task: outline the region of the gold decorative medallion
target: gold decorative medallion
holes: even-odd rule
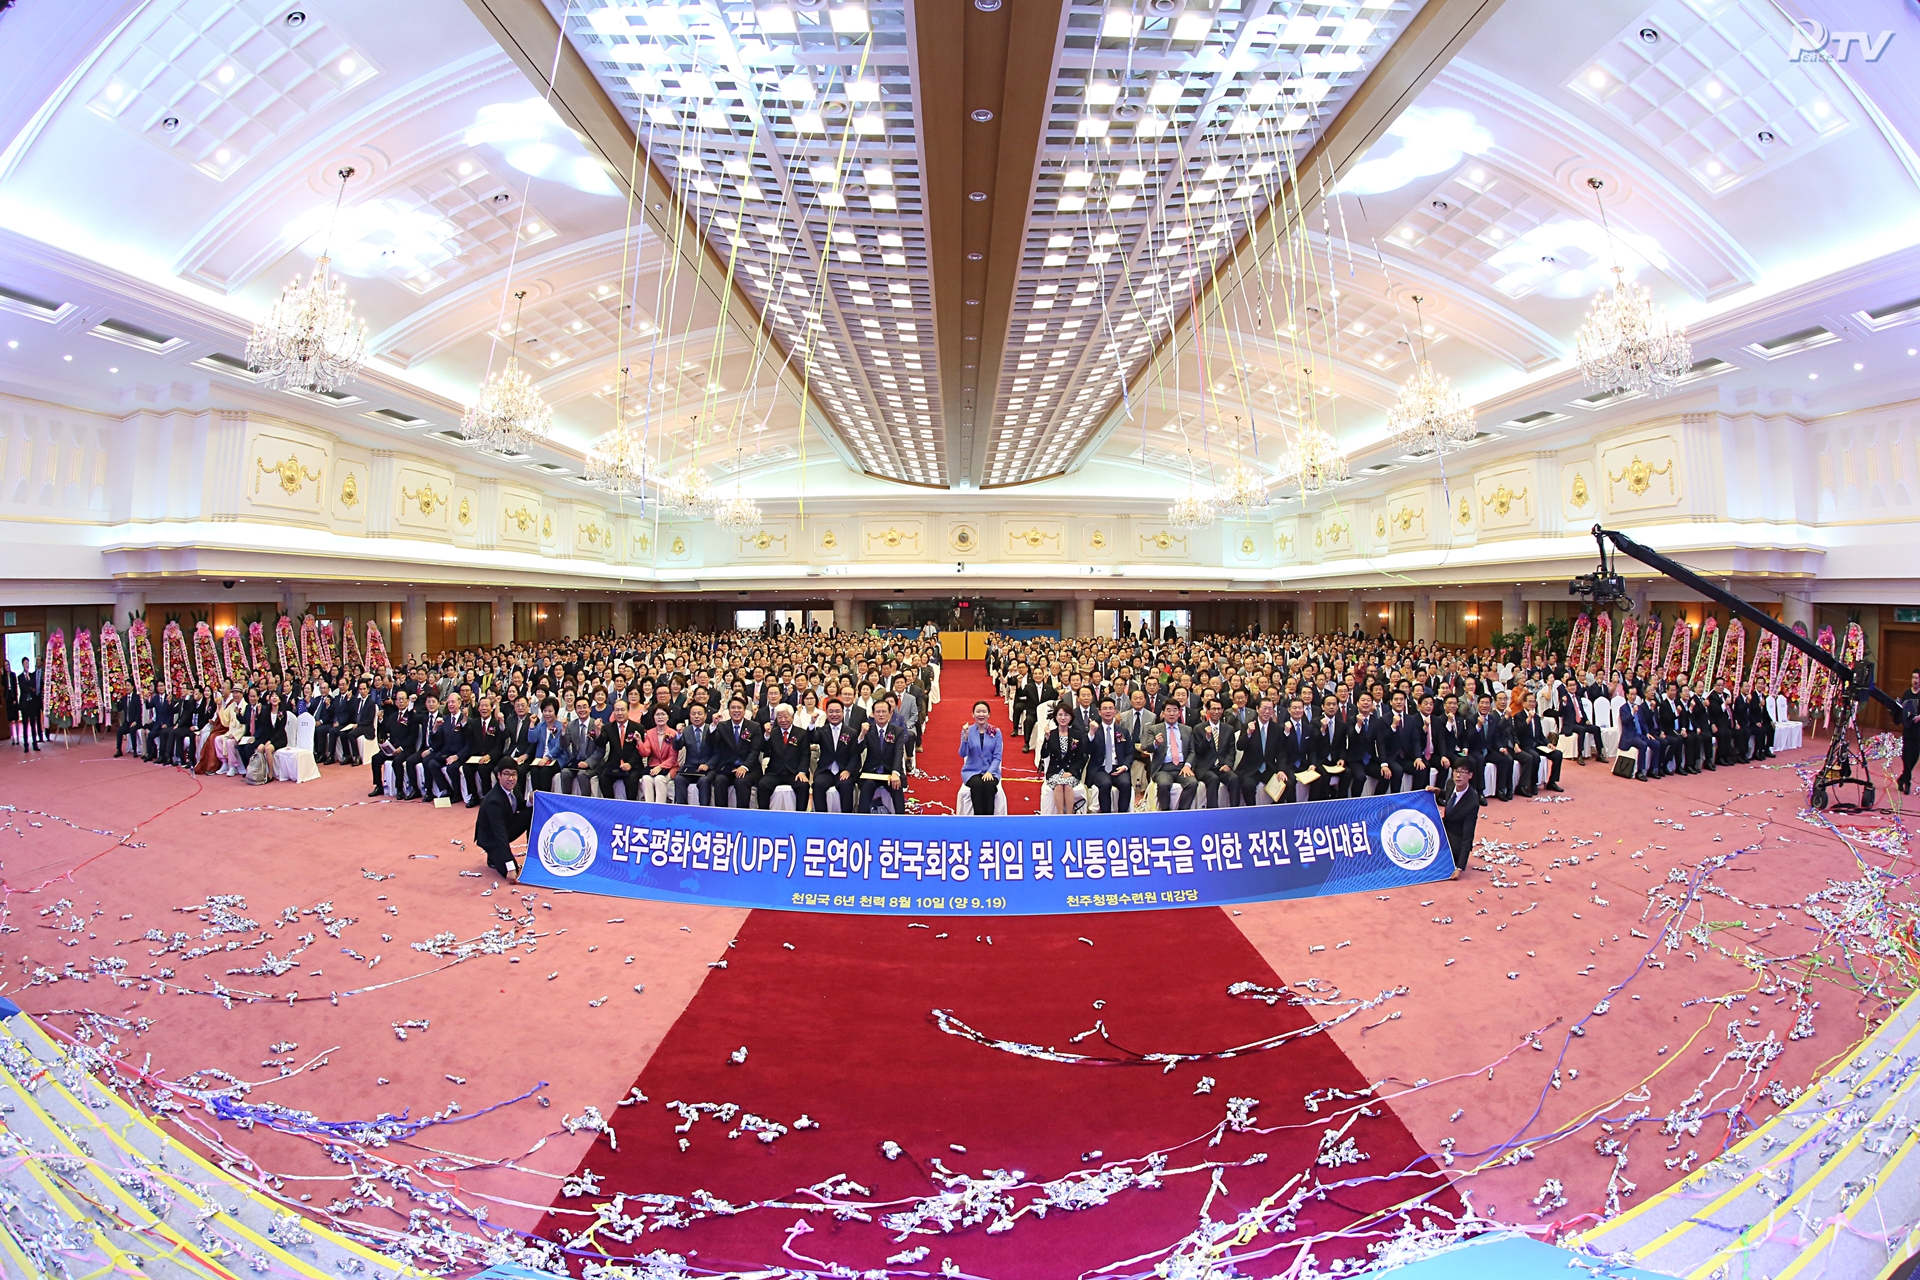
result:
[[[1459,505],[1457,519],[1462,528],[1471,524],[1471,508],[1468,496],[1462,495]]]
[[[1584,508],[1588,504],[1591,494],[1583,474],[1576,473],[1571,488],[1572,506],[1576,509]]]
[[[1241,545],[1240,552],[1242,556],[1247,557],[1254,556],[1257,552],[1257,548],[1255,543],[1251,536],[1245,536]]]
[[[954,528],[950,536],[950,544],[954,550],[962,552],[972,552],[977,545],[976,533],[970,525],[961,525]]]
[[[340,504],[349,508],[359,505],[357,477],[353,471],[349,470],[345,476],[339,497]]]
[[[541,535],[543,539],[551,539],[553,536],[553,520],[551,514],[547,514],[543,516],[541,527]]]
[[[1529,490],[1525,486],[1517,494],[1502,482],[1489,496],[1482,497],[1483,508],[1490,506],[1497,517],[1504,518],[1509,514],[1516,502],[1524,504]]]
[[[670,555],[677,557],[682,556],[686,554],[686,545],[683,537],[676,536],[670,548]]]
[[[428,482],[415,492],[402,487],[403,500],[416,502],[421,516],[429,519],[439,507],[448,501],[448,496],[438,494]]]
[[[271,465],[260,457],[255,458],[258,470],[255,476],[254,493],[259,493],[260,476],[265,475],[277,476],[279,485],[288,496],[296,496],[304,489],[303,480],[317,483],[321,478],[321,473],[303,468],[296,454],[290,453],[285,460]]]
[[[646,532],[640,532],[635,535],[635,545],[639,553],[643,556],[648,555],[652,549],[651,537]]]
[[[1096,551],[1104,550],[1108,544],[1107,536],[1103,529],[1094,529],[1089,536],[1089,546]]]
[[[823,531],[819,542],[823,549],[831,551],[837,548],[838,544],[837,534],[833,528],[829,527]]]
[[[457,513],[458,522],[463,526],[468,526],[472,524],[474,518],[471,497],[463,496],[460,501]]]
[[[1376,534],[1377,538],[1384,539],[1387,535],[1387,521],[1384,514],[1376,513]]]
[[[1291,534],[1282,532],[1276,534],[1275,543],[1277,549],[1283,553],[1290,552],[1293,540]]]
[[[1614,483],[1624,480],[1629,493],[1636,497],[1644,496],[1650,490],[1652,478],[1656,476],[1664,476],[1668,479],[1670,495],[1676,492],[1673,475],[1673,461],[1670,459],[1660,467],[1656,468],[1645,462],[1636,453],[1625,469],[1617,475],[1608,473],[1609,496],[1612,500],[1612,487]]]

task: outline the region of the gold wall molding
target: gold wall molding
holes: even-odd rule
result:
[[[1402,532],[1410,532],[1414,523],[1418,520],[1424,531],[1426,518],[1424,508],[1414,509],[1404,503],[1394,517],[1394,521]]]
[[[1587,480],[1582,473],[1576,472],[1573,478],[1571,489],[1571,507],[1577,510],[1585,508],[1589,503],[1591,495]]]
[[[776,550],[778,554],[785,555],[787,551],[788,537],[784,534],[775,535],[764,528],[750,535],[739,535],[739,551],[744,552],[750,550],[764,552]]]
[[[357,474],[348,469],[343,480],[339,498],[341,505],[350,508],[359,505],[360,500],[359,496]]]
[[[552,514],[543,514],[541,525],[541,538],[550,540],[554,535],[554,528]]]
[[[1017,554],[1022,551],[1038,551],[1043,549],[1049,542],[1058,550],[1063,538],[1060,532],[1043,530],[1037,526],[1030,526],[1023,531],[1008,529],[1007,534],[1007,551]]]
[[[978,549],[978,534],[972,525],[963,524],[955,527],[950,534],[950,546],[956,551],[963,553],[970,553]]]
[[[530,531],[536,519],[535,514],[524,505],[514,510],[502,512],[503,524],[507,521],[512,521],[520,533],[525,534]]]
[[[322,473],[305,468],[295,453],[290,452],[285,460],[270,464],[262,457],[256,456],[257,469],[254,479],[254,493],[258,495],[261,477],[267,475],[276,476],[280,487],[289,497],[297,496],[302,490],[306,481],[319,483]]]
[[[823,549],[830,551],[837,549],[839,541],[836,531],[831,527],[826,527],[820,537],[820,544]]]
[[[462,495],[457,512],[458,522],[463,526],[470,526],[474,520],[472,498]]]
[[[867,531],[866,542],[868,551],[879,549],[890,551],[906,550],[912,552],[918,552],[920,544],[920,533],[916,530],[903,531],[896,526],[891,525],[882,532]]]
[[[1460,498],[1456,521],[1463,527],[1470,526],[1472,518],[1470,500],[1464,493]]]
[[[1176,550],[1181,554],[1186,554],[1188,547],[1188,537],[1183,534],[1177,535],[1163,529],[1150,534],[1139,534],[1139,546],[1142,553],[1152,550],[1162,552]]]
[[[670,555],[677,557],[684,556],[687,551],[686,543],[682,536],[675,536],[670,548]]]

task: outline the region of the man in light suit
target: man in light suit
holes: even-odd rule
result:
[[[590,779],[599,773],[602,763],[588,696],[581,695],[574,700],[574,716],[563,726],[569,765],[559,771],[556,778],[557,789],[563,794],[587,796],[591,791]]]
[[[1161,726],[1156,732],[1150,747],[1149,769],[1157,795],[1160,812],[1171,810],[1171,786],[1177,782],[1181,787],[1180,810],[1190,809],[1199,788],[1194,766],[1193,734],[1191,729],[1181,722],[1179,704],[1170,700],[1163,708]]]

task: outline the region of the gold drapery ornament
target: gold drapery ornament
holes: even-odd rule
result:
[[[423,484],[418,491],[407,490],[403,485],[401,492],[404,501],[416,501],[422,518],[430,518],[438,507],[448,501],[448,496],[437,494],[430,482]]]
[[[1636,497],[1645,495],[1651,487],[1652,479],[1657,476],[1664,476],[1668,479],[1670,494],[1675,492],[1673,476],[1673,462],[1671,458],[1660,467],[1653,467],[1635,454],[1625,468],[1618,475],[1608,472],[1609,498],[1612,499],[1612,485],[1623,480],[1630,494]]]
[[[257,470],[254,488],[256,495],[259,490],[259,482],[262,475],[276,476],[280,486],[288,496],[297,496],[303,489],[305,481],[319,482],[322,473],[306,469],[300,462],[296,454],[290,452],[286,459],[277,463],[270,464],[262,457],[256,457]]]
[[[1524,487],[1516,493],[1502,482],[1490,495],[1482,497],[1483,508],[1491,506],[1496,516],[1503,518],[1507,516],[1516,502],[1524,503],[1528,495],[1528,488]]]

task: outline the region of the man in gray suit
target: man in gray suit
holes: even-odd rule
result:
[[[1165,812],[1171,809],[1171,786],[1177,782],[1181,787],[1180,810],[1192,808],[1199,785],[1193,762],[1194,745],[1192,729],[1180,721],[1181,712],[1178,701],[1169,701],[1162,711],[1162,723],[1150,743],[1149,769],[1156,789],[1160,811]]]
[[[1149,777],[1148,762],[1151,740],[1159,731],[1159,722],[1148,704],[1144,690],[1137,687],[1131,690],[1129,698],[1130,705],[1116,717],[1116,721],[1136,745],[1136,753],[1132,762],[1131,775],[1134,805],[1137,809],[1143,802]]]

